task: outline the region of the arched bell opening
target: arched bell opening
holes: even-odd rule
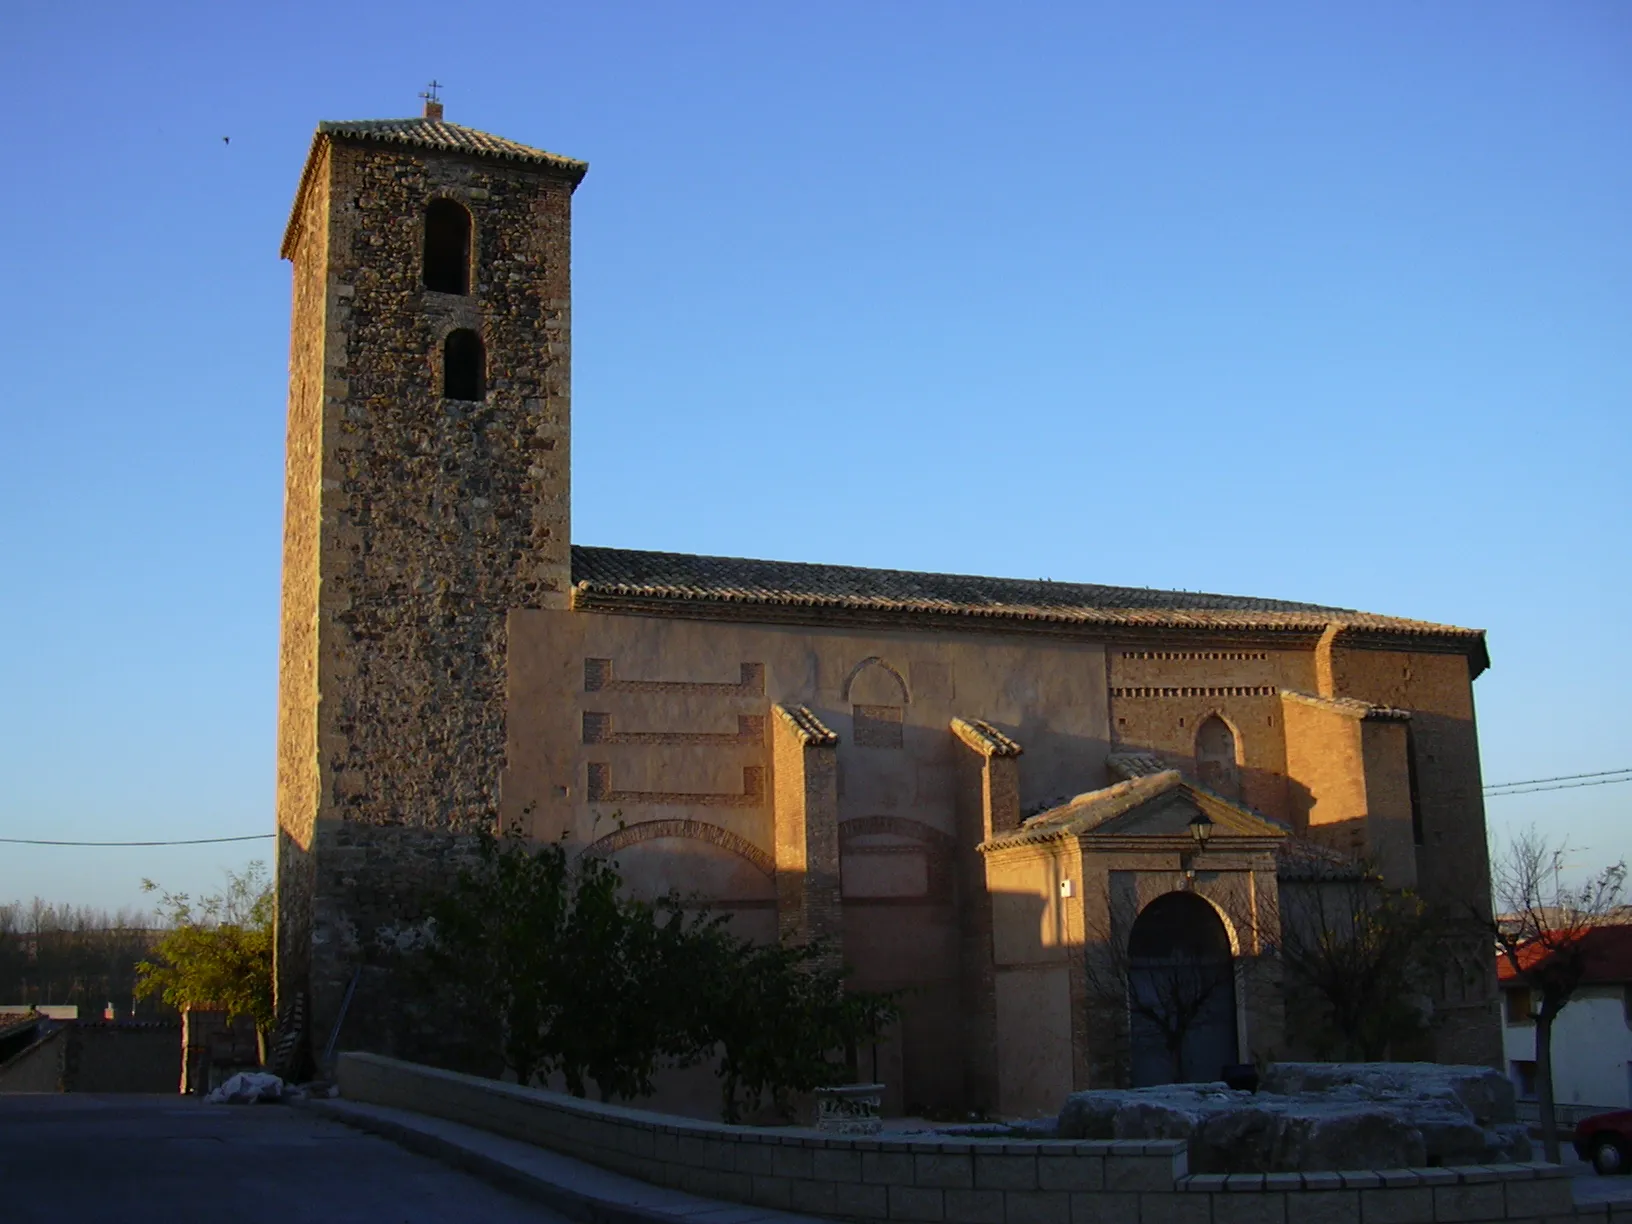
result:
[[[423,282],[427,290],[465,296],[469,291],[470,260],[472,221],[470,213],[459,203],[450,199],[440,198],[431,201],[426,210],[424,227]]]

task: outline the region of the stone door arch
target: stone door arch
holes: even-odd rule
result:
[[[1154,899],[1139,915],[1129,934],[1127,988],[1131,1053],[1130,1078],[1134,1087],[1176,1082],[1204,1082],[1219,1080],[1224,1066],[1237,1062],[1235,967],[1229,931],[1213,906],[1192,892],[1172,892]]]

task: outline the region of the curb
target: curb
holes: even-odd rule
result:
[[[528,1199],[581,1224],[828,1224],[819,1217],[712,1199],[649,1183],[585,1163],[573,1157],[441,1118],[423,1117],[424,1127],[413,1124],[422,1116],[411,1112],[346,1100],[297,1098],[289,1105],[384,1139],[471,1175],[521,1198]],[[503,1145],[497,1153],[483,1149],[483,1142]],[[574,1176],[581,1176],[583,1185],[573,1185]],[[528,1167],[540,1157],[542,1168]],[[502,1151],[505,1145],[512,1151],[508,1159]],[[640,1201],[656,1197],[660,1202]]]
[[[328,1101],[307,1099],[290,1102],[296,1107],[385,1139],[406,1149],[474,1175],[506,1191],[537,1202],[573,1220],[591,1224],[675,1224],[690,1217],[634,1206],[594,1195],[550,1181],[440,1136],[377,1115],[353,1112]]]

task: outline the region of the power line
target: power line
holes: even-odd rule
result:
[[[1569,789],[1632,782],[1632,775],[1608,778],[1595,781],[1588,781],[1538,786],[1526,789],[1506,790],[1486,794],[1485,798],[1494,798],[1512,795],[1522,795],[1564,789]]]
[[[1485,786],[1483,792],[1487,798],[1632,782],[1632,767],[1621,769],[1516,781]],[[119,848],[175,846],[230,843],[273,838],[274,833],[195,839],[136,841],[84,841],[0,838],[0,844],[15,844],[49,846]]]
[[[1572,775],[1565,775],[1546,778],[1515,781],[1506,783],[1486,785],[1483,789],[1487,792],[1516,787],[1524,787],[1547,783],[1575,781],[1579,779],[1610,778],[1614,775],[1632,775],[1632,767]],[[1624,779],[1612,778],[1617,781]]]
[[[51,846],[90,847],[147,847],[193,845],[249,841],[275,837],[274,832],[254,835],[176,840],[137,841],[82,841],[0,838],[0,843]]]

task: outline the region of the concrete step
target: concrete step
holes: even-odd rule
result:
[[[595,1224],[813,1224],[817,1218],[715,1200],[647,1184],[552,1151],[461,1124],[393,1108],[334,1099],[312,1099],[293,1102],[298,1107],[376,1135],[470,1173],[515,1194],[538,1202],[570,1219]]]

